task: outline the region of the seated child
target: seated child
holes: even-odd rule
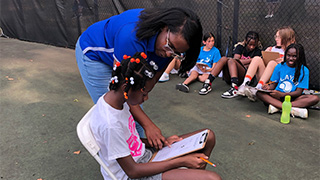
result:
[[[197,79],[201,82],[204,82],[208,77],[211,71],[215,65],[219,60],[221,57],[219,50],[215,47],[214,46],[215,39],[214,35],[210,32],[211,33],[206,33],[203,38],[203,44],[206,46],[202,46],[195,66],[190,70],[188,74],[190,76],[182,83],[180,83],[176,85],[176,89],[177,89],[183,92],[189,92],[189,88],[188,85]]]
[[[211,91],[211,87],[212,83],[223,69],[223,79],[229,84],[231,84],[231,88],[222,94],[221,97],[226,98],[232,98],[237,96],[238,87],[242,82],[244,78],[246,72],[246,68],[248,67],[251,62],[252,58],[256,56],[261,56],[261,52],[258,32],[250,31],[246,35],[244,41],[237,44],[233,53],[234,57],[232,58],[222,57],[217,63],[211,72],[209,76],[205,81],[202,87],[199,92],[200,95],[206,95]]]
[[[159,80],[159,82],[164,82],[169,81],[170,77],[169,79],[169,74],[176,74],[180,73],[178,72],[180,68],[181,64],[181,62],[184,58],[185,54],[183,53],[181,53],[181,56],[175,56],[172,61],[171,61],[162,75]]]
[[[153,153],[150,148],[150,145],[146,139],[140,138],[135,126],[135,122],[132,115],[129,110],[129,105],[138,106],[148,99],[148,94],[151,90],[153,85],[151,80],[155,73],[152,66],[147,63],[145,53],[136,53],[133,57],[129,57],[116,64],[113,69],[110,85],[110,91],[100,97],[93,112],[90,124],[91,129],[101,149],[99,155],[115,176],[119,179],[133,179],[142,178],[145,180],[152,180],[171,179],[180,180],[209,179],[218,180],[222,178],[216,173],[211,171],[205,170],[206,163],[201,158],[208,159],[215,145],[215,134],[210,129],[207,142],[204,148],[200,151],[166,161],[156,162],[149,162]],[[201,131],[201,130],[180,136],[175,135],[168,138],[167,139],[169,145],[175,142]],[[104,179],[110,179],[107,173],[101,168]],[[186,167],[189,169],[179,169],[179,167]],[[151,60],[149,64],[153,64]]]
[[[271,90],[271,93],[258,91],[257,93],[257,97],[269,105],[268,113],[272,114],[278,112],[282,109],[282,103],[286,95],[290,95],[292,104],[291,115],[303,118],[308,118],[308,112],[306,108],[307,107],[317,104],[319,101],[319,97],[316,95],[302,95],[303,89],[308,88],[309,84],[309,71],[306,65],[305,55],[303,46],[300,44],[291,44],[286,49],[284,57],[284,61],[276,66],[274,70],[270,80],[275,83],[262,85],[262,89]]]
[[[290,27],[282,27],[277,30],[277,31],[274,37],[275,41],[276,41],[276,45],[272,47],[267,47],[266,51],[278,52],[280,54],[280,58],[270,61],[266,66],[262,57],[257,56],[253,58],[248,68],[245,78],[243,82],[239,87],[238,91],[238,95],[247,96],[251,101],[255,101],[256,99],[256,90],[254,89],[261,89],[262,85],[268,82],[276,65],[282,62],[283,60],[284,53],[287,47],[291,44],[296,42],[295,37],[295,31]],[[250,88],[252,87],[247,85],[251,83],[251,82],[254,76],[256,76],[258,83],[255,88]]]

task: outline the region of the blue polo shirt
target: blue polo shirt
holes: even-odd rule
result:
[[[158,66],[160,70],[166,66],[170,62],[170,58],[164,58],[160,57],[155,54],[155,45],[158,33],[150,38],[139,41],[136,36],[136,25],[139,20],[140,12],[144,9],[133,9],[124,12],[118,15],[113,16],[108,19],[95,23],[89,27],[81,36],[79,40],[81,48],[84,54],[88,57],[93,60],[102,61],[111,66],[113,66],[114,59],[121,61],[123,56],[124,55],[133,56],[137,52],[145,52],[148,57],[148,61],[154,61]]]

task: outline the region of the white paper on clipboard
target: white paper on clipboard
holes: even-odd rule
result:
[[[204,148],[207,138],[209,131],[205,130],[198,133],[184,139],[180,141],[176,142],[171,145],[171,148],[167,147],[167,146],[156,152],[154,156],[151,160],[151,162],[154,162],[166,160],[170,159],[187,154],[201,149]]]

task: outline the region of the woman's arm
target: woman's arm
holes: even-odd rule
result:
[[[143,128],[144,128],[146,136],[148,140],[148,144],[152,147],[156,148],[157,149],[162,149],[163,146],[168,144],[165,138],[162,134],[160,129],[153,123],[151,119],[147,116],[139,105],[134,105],[136,106],[130,106],[130,111],[136,121],[140,123]]]
[[[151,147],[153,147],[157,149],[162,149],[163,145],[168,145],[168,143],[165,138],[162,134],[161,131],[152,121],[144,112],[140,106],[138,105],[133,106],[129,105],[130,107],[130,111],[136,121],[140,123],[143,128],[144,128],[146,136]],[[163,72],[164,72],[165,68],[162,68],[164,69],[160,71],[155,74],[155,75],[151,80],[147,81],[146,88],[147,91],[151,91],[156,83],[159,79]]]

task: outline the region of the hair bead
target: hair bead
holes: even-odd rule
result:
[[[154,61],[150,61],[149,65],[150,64],[152,66],[156,65],[155,64],[155,62]]]
[[[130,77],[130,84],[133,85],[134,83],[134,78],[132,77]]]
[[[113,69],[115,72],[118,66],[119,67],[121,65],[120,62],[117,61],[114,66]]]
[[[147,77],[152,78],[153,77],[153,73],[147,70],[144,71],[146,72],[144,72],[146,76],[149,76]]]
[[[140,55],[145,59],[147,58],[147,55],[143,52],[142,51]]]
[[[128,95],[127,92],[124,92],[124,98],[127,99],[128,99]]]
[[[158,66],[157,65],[154,61],[150,61],[149,63],[153,68],[153,69],[157,71],[158,70]]]
[[[111,78],[111,82],[112,84],[120,82],[118,80],[118,78],[119,77],[115,76]]]

